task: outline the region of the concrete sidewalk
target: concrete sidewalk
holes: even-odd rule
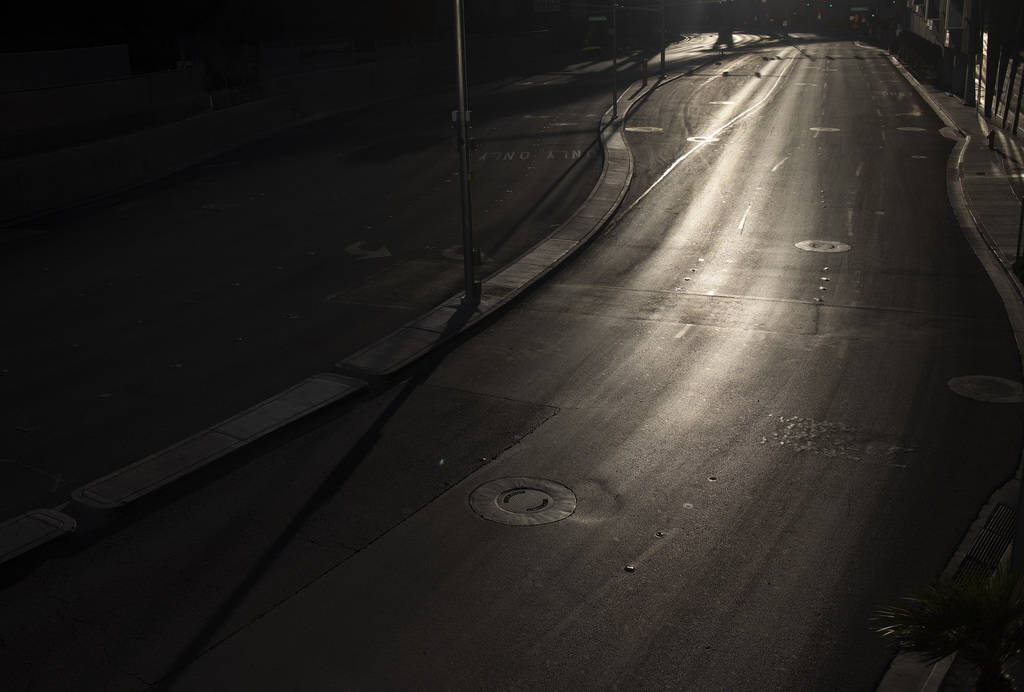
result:
[[[1012,268],[1023,248],[1019,247],[1021,224],[1024,217],[1024,148],[1021,141],[982,116],[974,106],[964,105],[959,97],[919,82],[895,58],[891,58],[896,67],[946,124],[944,135],[957,141],[947,165],[947,187],[950,203],[965,235],[1003,300],[1020,352],[1024,355],[1024,287]],[[1012,547],[1013,525],[1017,521],[1021,474],[1020,467],[1016,476],[994,492],[969,529],[941,575],[946,579],[978,570],[990,571],[1007,564]],[[896,657],[877,689],[881,692],[935,691],[964,692],[974,689],[975,674],[971,665],[957,659],[955,654],[934,664],[926,663],[915,655],[903,653]]]

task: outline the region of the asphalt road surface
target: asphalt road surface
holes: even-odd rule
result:
[[[4,392],[5,423],[0,430],[0,518],[65,502],[71,490],[214,424],[320,371],[461,291],[463,279],[457,161],[449,115],[455,97],[446,90],[429,95],[395,77],[395,99],[360,112],[328,118],[258,141],[166,180],[87,207],[33,221],[24,239],[5,243],[0,263],[0,287],[9,338],[0,342],[0,376]],[[483,252],[485,276],[526,251],[574,212],[592,188],[602,168],[596,126],[610,101],[611,61],[582,56],[557,70],[474,86],[470,104],[474,112],[473,193],[475,243]],[[669,66],[707,61],[712,37],[701,34],[669,47]],[[636,61],[618,65],[623,86],[638,72]],[[739,36],[737,46],[752,44],[757,37]],[[419,96],[402,97],[406,86]]]
[[[75,676],[84,689],[144,689],[161,680],[169,689],[517,689],[870,690],[878,683],[892,655],[867,628],[872,609],[936,577],[988,495],[1014,473],[1021,448],[1020,404],[986,404],[951,393],[948,379],[973,373],[1021,379],[1016,349],[1002,305],[958,227],[946,200],[945,163],[953,144],[939,133],[940,123],[882,55],[854,44],[804,38],[791,45],[765,45],[666,84],[633,113],[626,132],[639,167],[628,210],[581,254],[507,313],[403,384],[308,427],[147,510],[81,549],[52,557],[6,591],[4,667],[19,690]],[[570,487],[577,505],[569,517],[543,525],[510,526],[483,519],[469,505],[473,491],[492,479],[544,478]]]

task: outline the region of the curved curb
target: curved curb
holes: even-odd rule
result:
[[[969,196],[964,186],[963,162],[972,138],[927,92],[920,83],[895,57],[889,55],[892,64],[945,124],[959,134],[961,138],[955,145],[946,164],[946,183],[949,202],[964,237],[979,260],[1003,303],[1017,346],[1019,359],[1024,370],[1024,286],[1001,258],[997,247],[978,219],[969,202]],[[955,658],[954,654],[930,665],[911,653],[900,653],[894,659],[877,688],[878,692],[895,692],[912,688],[923,691],[935,691],[940,688]],[[979,532],[994,516],[999,506],[1015,506],[1024,458],[1015,477],[994,493],[967,532],[943,571],[943,577],[951,577],[965,567],[970,558]]]
[[[599,136],[604,156],[604,164],[599,179],[585,201],[571,216],[545,239],[482,281],[480,302],[472,311],[463,304],[464,291],[452,296],[425,314],[412,320],[390,334],[335,363],[333,371],[356,377],[371,379],[389,376],[407,367],[501,310],[589,243],[594,236],[609,225],[625,197],[634,172],[633,156],[626,145],[622,127],[630,112],[658,88],[685,76],[687,71],[653,81],[647,88],[638,80],[622,88],[616,103],[624,107],[619,118],[612,120],[610,107],[602,116],[599,127]],[[691,71],[721,57],[712,55],[689,66]],[[759,43],[763,38],[758,36],[751,44]]]
[[[478,305],[470,311],[463,303],[464,292],[455,294],[434,308],[379,340],[336,362],[334,371],[357,377],[376,378],[394,374],[500,311],[582,248],[607,225],[621,205],[633,176],[634,162],[622,133],[622,126],[630,111],[652,91],[670,80],[660,80],[632,97],[627,96],[636,86],[636,81],[623,90],[617,102],[628,101],[621,116],[613,121],[610,107],[601,118],[598,133],[605,161],[599,179],[584,202],[570,217],[543,240],[481,282],[481,297]]]

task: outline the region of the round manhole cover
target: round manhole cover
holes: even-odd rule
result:
[[[994,403],[1019,403],[1024,402],[1024,387],[1018,382],[998,377],[981,375],[954,377],[949,380],[948,385],[952,391],[962,396],[979,401]]]
[[[806,240],[795,243],[795,247],[806,251],[832,253],[845,252],[851,249],[850,245],[836,241],[824,240]]]
[[[469,504],[476,513],[488,520],[507,525],[539,525],[558,521],[571,515],[576,508],[576,495],[567,487],[551,480],[522,477],[511,477],[489,481],[476,488],[469,497]]]

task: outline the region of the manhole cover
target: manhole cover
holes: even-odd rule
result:
[[[489,481],[476,488],[469,497],[469,504],[476,513],[488,520],[507,525],[539,525],[558,521],[571,515],[576,507],[576,495],[567,487],[551,480],[522,477],[511,477]]]
[[[981,375],[954,377],[948,381],[948,385],[952,391],[962,396],[979,401],[994,403],[1019,403],[1024,402],[1024,387],[1018,382],[998,377]]]
[[[847,244],[835,241],[825,240],[806,240],[795,243],[795,247],[806,251],[832,253],[845,252],[850,250],[851,246]]]

